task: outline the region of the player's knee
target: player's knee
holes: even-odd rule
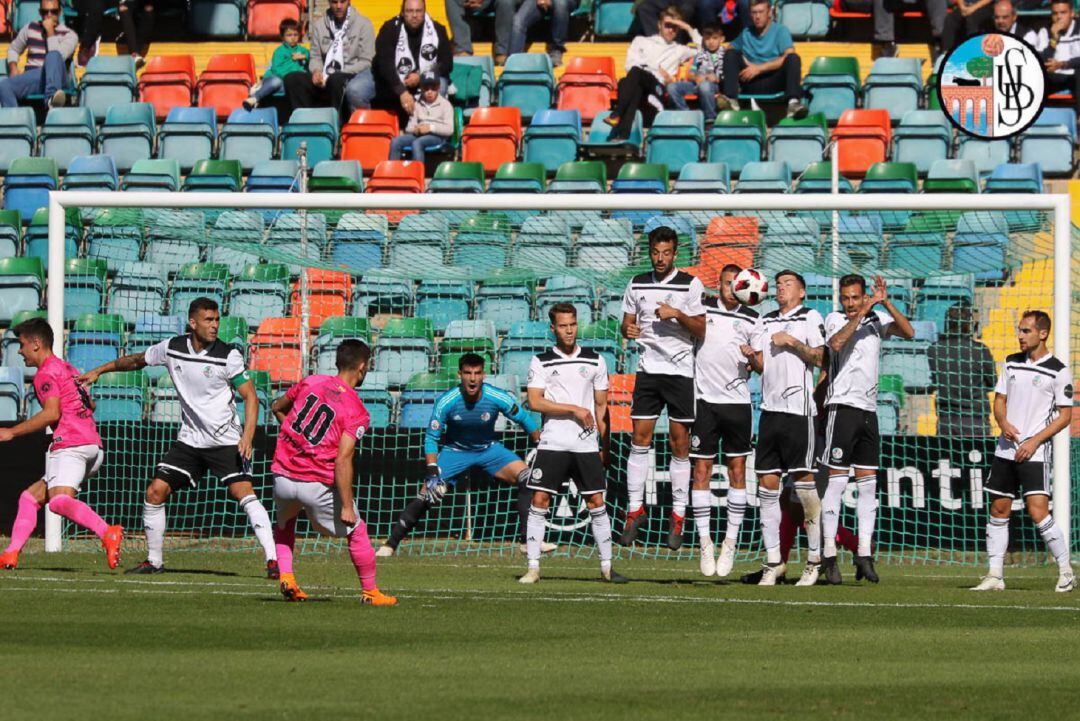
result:
[[[163,503],[167,500],[169,493],[169,486],[163,482],[156,482],[147,487],[145,498],[146,502],[155,505],[159,505]]]
[[[605,506],[604,493],[595,493],[585,497],[586,506],[591,510],[601,508]]]
[[[534,492],[530,504],[537,508],[545,510],[549,508],[551,499],[550,494],[539,492]]]

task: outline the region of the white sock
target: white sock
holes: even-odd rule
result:
[[[239,499],[239,507],[246,512],[251,526],[258,540],[263,547],[266,561],[277,560],[276,549],[270,520],[267,512],[256,496],[252,494]]]
[[[680,517],[685,517],[690,489],[691,481],[691,465],[688,458],[679,458],[672,456],[669,466],[669,476],[672,484],[673,504],[673,513]]]
[[[839,526],[839,520],[841,512],[843,495],[846,489],[849,477],[848,475],[831,475],[829,480],[825,495],[822,501],[821,505],[823,548],[823,556],[831,558],[836,558],[838,551],[836,541],[836,537]]]
[[[695,526],[699,540],[699,544],[703,547],[713,547],[713,542],[710,525],[711,521],[711,511],[712,493],[708,490],[691,490],[691,497]]]
[[[728,493],[727,500],[727,523],[725,535],[725,540],[737,543],[743,521],[745,515],[747,494],[745,488],[731,488]]]
[[[804,510],[804,525],[807,537],[807,559],[809,563],[821,563],[821,504],[814,480],[793,483],[796,493]]]
[[[646,479],[649,469],[649,453],[650,447],[631,444],[630,454],[627,463],[626,479],[628,492],[628,511],[633,512],[638,510],[644,505],[645,485]]]
[[[597,547],[602,571],[606,572],[610,571],[612,562],[612,537],[610,519],[606,507],[602,506],[595,509],[589,509],[591,527],[594,540]]]
[[[540,565],[541,547],[545,539],[547,519],[549,510],[531,505],[528,514],[526,543],[527,551],[528,567],[538,569]],[[610,548],[610,525],[609,527],[609,550]]]
[[[1007,550],[1009,518],[998,518],[991,516],[988,520],[986,531],[986,538],[989,567],[989,575],[997,577],[1003,577],[1004,556]]]
[[[856,480],[858,490],[856,507],[858,526],[858,556],[870,556],[872,552],[872,541],[875,528],[877,510],[878,506],[876,488],[877,481],[876,476]]]
[[[780,536],[781,510],[779,502],[780,491],[767,489],[759,485],[758,490],[758,496],[760,508],[760,520],[763,544],[766,552],[766,562],[774,565],[781,563],[780,544]]]
[[[144,501],[143,512],[143,521],[148,553],[147,560],[155,566],[159,567],[163,565],[163,549],[166,526],[166,512],[164,504],[152,504]]]
[[[1058,564],[1060,573],[1071,572],[1070,553],[1063,534],[1055,522],[1052,516],[1047,516],[1037,527],[1050,553]]]

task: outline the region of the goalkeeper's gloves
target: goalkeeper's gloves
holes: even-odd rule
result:
[[[426,468],[423,494],[424,493],[425,499],[433,506],[440,504],[447,490],[447,487],[441,476],[441,470],[437,464],[428,464]]]

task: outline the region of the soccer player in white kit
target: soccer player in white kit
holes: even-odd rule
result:
[[[827,416],[820,462],[828,471],[828,486],[821,504],[823,545],[822,570],[829,584],[842,584],[842,577],[836,562],[837,550],[836,539],[843,495],[853,470],[857,486],[858,552],[855,558],[857,578],[878,582],[872,556],[872,542],[877,510],[877,475],[880,453],[877,407],[878,372],[882,340],[890,336],[912,339],[915,332],[910,322],[889,299],[886,283],[880,275],[874,278],[873,295],[867,294],[865,278],[850,273],[839,280],[840,302],[844,311],[831,312],[825,319],[825,337],[828,348],[827,387],[824,402]]]
[[[985,491],[992,496],[986,536],[989,571],[972,591],[1004,590],[1003,570],[1008,541],[1008,526],[1013,500],[1022,493],[1028,513],[1059,567],[1059,577],[1054,590],[1061,592],[1071,592],[1076,584],[1067,540],[1049,511],[1053,472],[1051,439],[1058,433],[1069,428],[1072,416],[1073,386],[1069,368],[1048,350],[1047,342],[1051,329],[1051,318],[1041,310],[1029,310],[1023,314],[1016,331],[1020,352],[1007,356],[998,378],[993,408],[994,416],[1001,430]]]

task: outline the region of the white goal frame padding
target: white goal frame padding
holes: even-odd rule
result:
[[[65,208],[183,208],[329,210],[464,210],[488,211],[533,209],[548,210],[655,210],[660,212],[700,210],[720,212],[757,211],[811,211],[944,210],[963,211],[1040,210],[1053,212],[1054,252],[1054,354],[1071,369],[1071,238],[1070,197],[1066,194],[608,194],[485,194],[443,193],[427,194],[247,193],[52,191],[49,195],[47,313],[53,329],[64,328]],[[1053,516],[1071,547],[1070,518],[1070,432],[1068,428],[1053,438]],[[61,550],[61,517],[46,512],[46,551]],[[55,334],[54,352],[63,356],[64,334]]]

